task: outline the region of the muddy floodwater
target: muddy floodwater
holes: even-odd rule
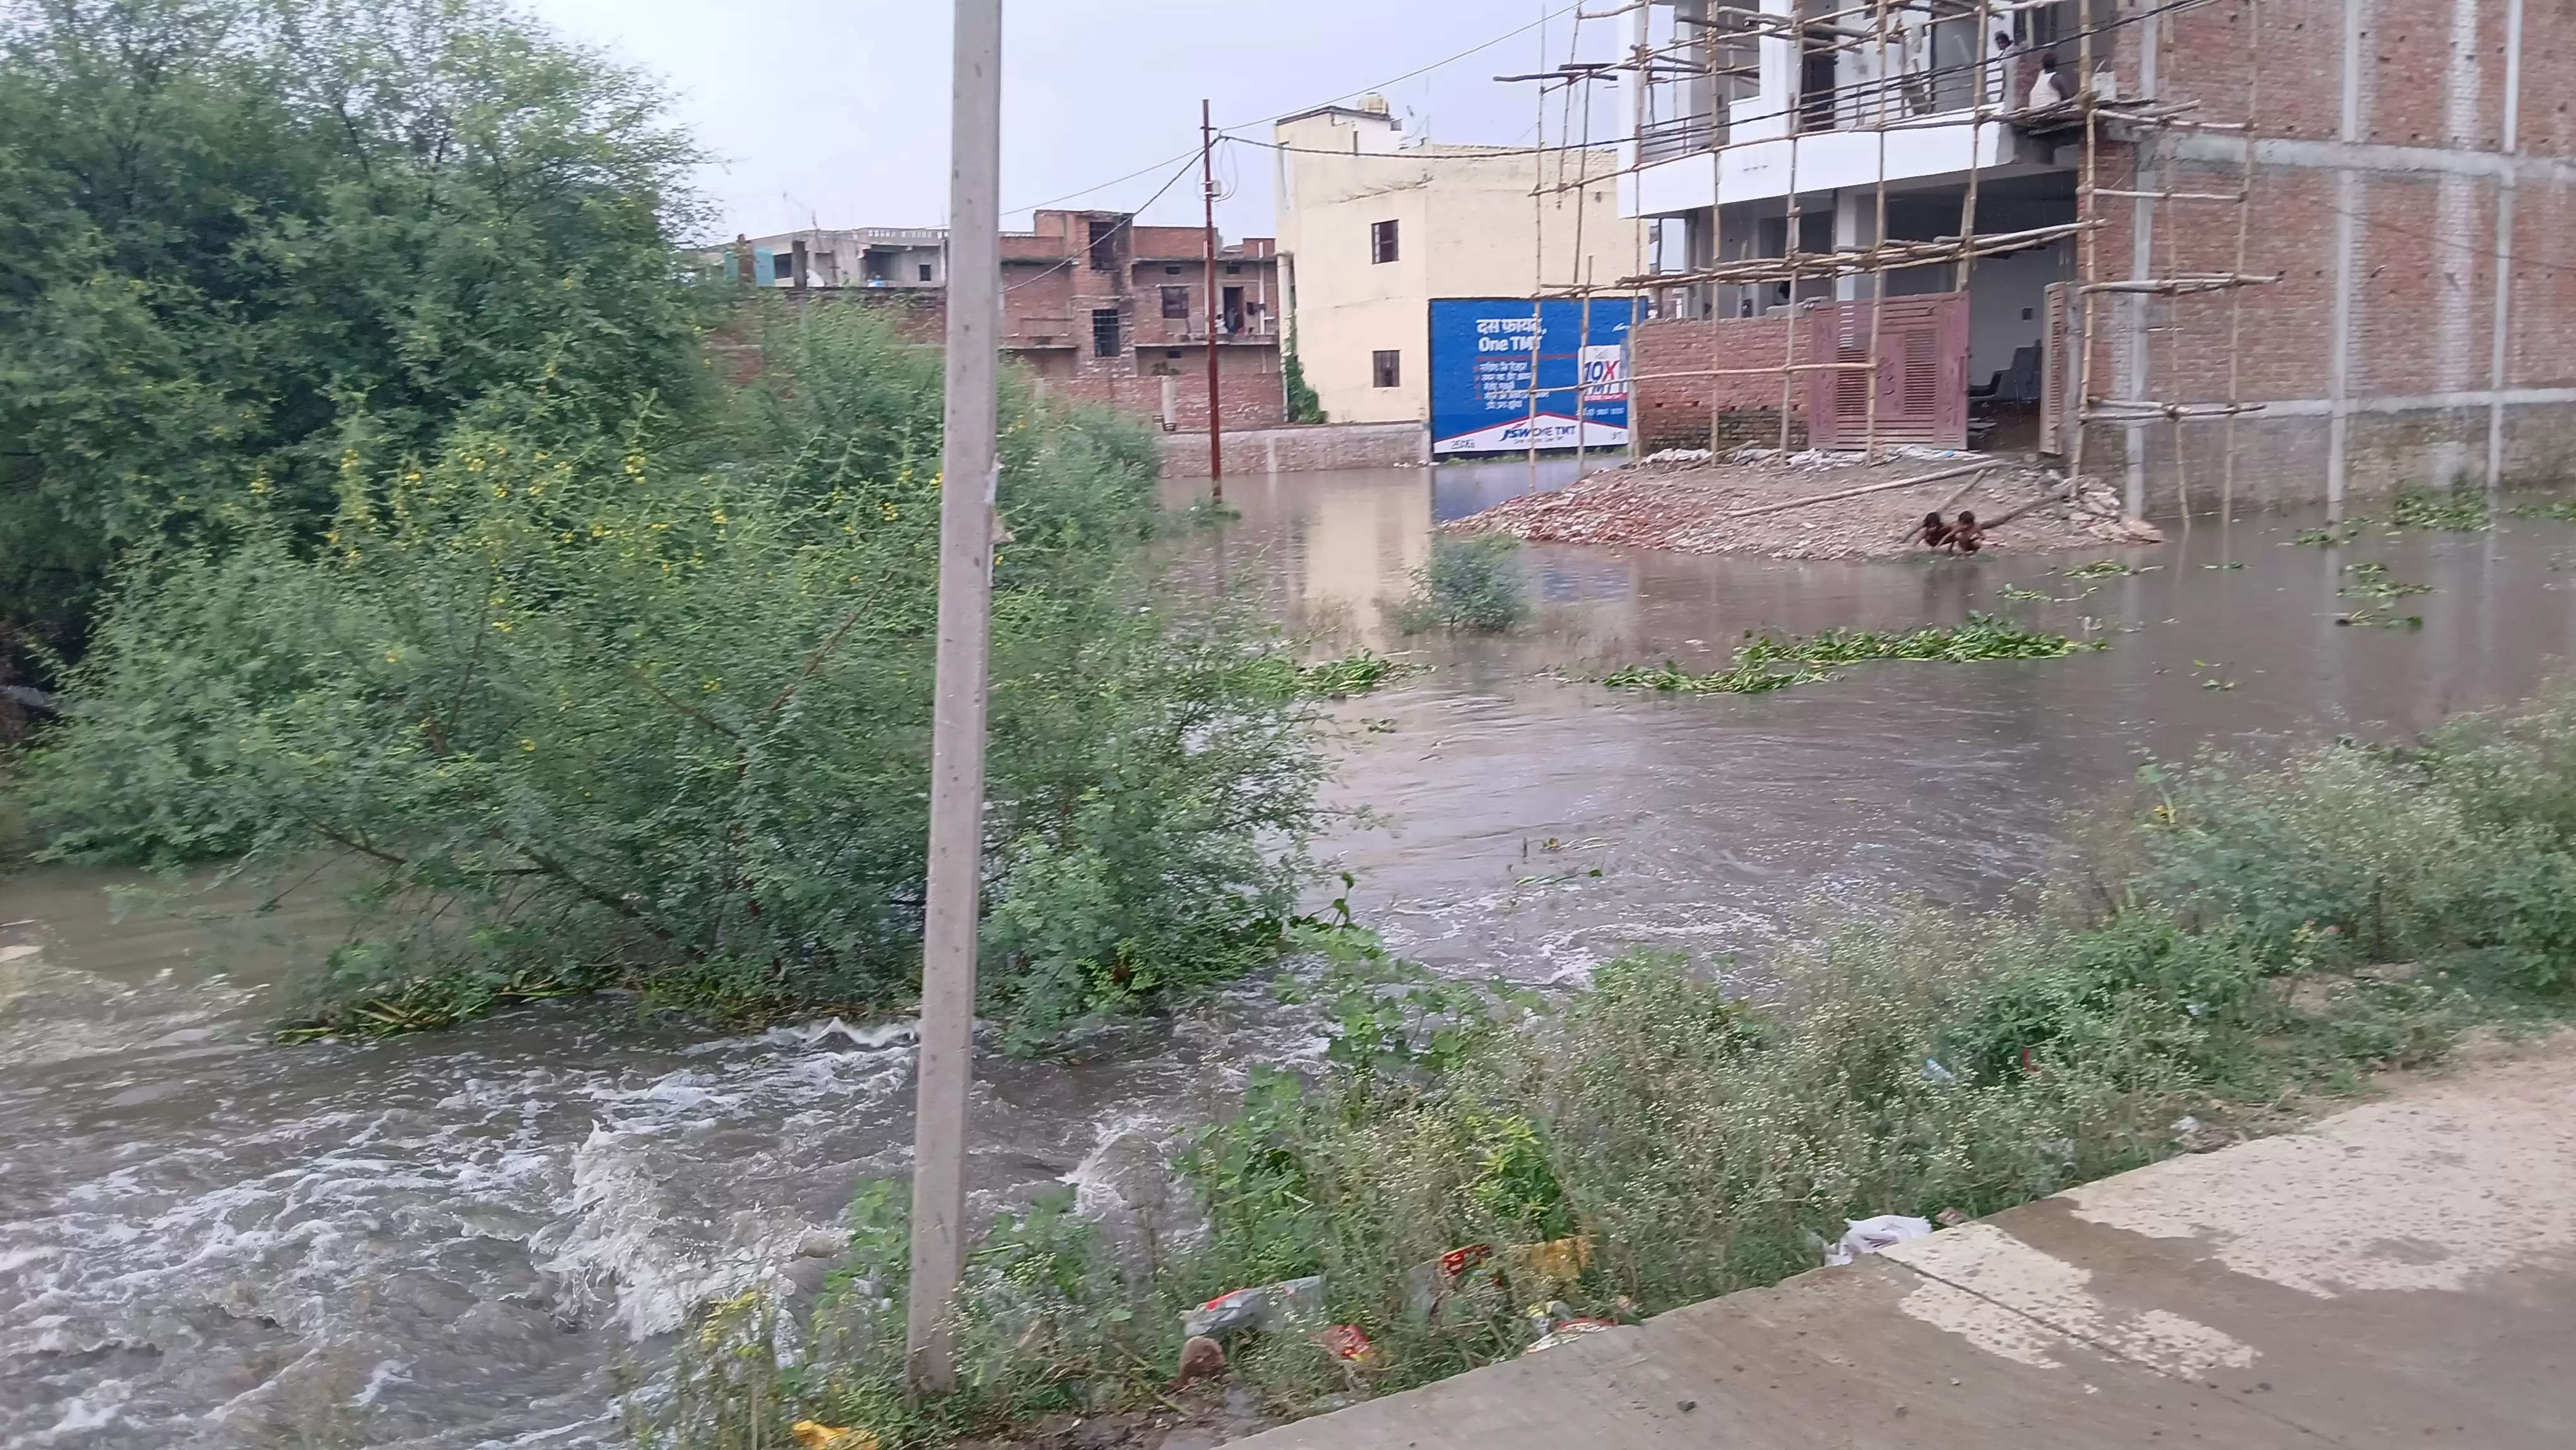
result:
[[[2370,535],[2338,552],[2287,545],[2312,516],[2169,525],[2171,543],[2117,556],[2143,572],[2079,582],[2057,571],[2102,555],[2012,555],[1870,565],[1692,558],[1559,546],[1524,550],[1539,613],[1521,635],[1479,642],[1390,638],[1382,618],[1433,527],[1534,486],[1523,467],[1239,478],[1226,491],[1242,518],[1189,541],[1194,578],[1250,591],[1332,644],[1412,652],[1431,672],[1335,709],[1336,803],[1368,816],[1323,844],[1362,919],[1441,971],[1557,983],[1636,943],[1719,957],[1780,941],[1818,901],[1867,908],[1908,892],[1959,903],[1997,900],[2044,865],[2068,814],[2123,782],[2144,756],[2330,732],[2397,733],[2526,694],[2576,651],[2576,526],[2509,520],[2487,534]],[[117,903],[112,875],[47,869],[0,882],[0,1444],[11,1446],[571,1446],[611,1439],[620,1365],[651,1369],[655,1342],[701,1301],[759,1281],[817,1284],[853,1183],[906,1169],[911,1045],[901,1025],[819,1023],[723,1040],[642,1026],[614,1000],[533,1008],[459,1031],[368,1045],[268,1046],[279,975],[330,942],[327,901],[215,924]],[[977,1089],[975,1186],[988,1197],[1063,1178],[1095,1200],[1135,1181],[1163,1132],[1205,1110],[1249,1064],[1311,1054],[1312,1025],[1250,991],[1101,1040],[1069,1064],[989,1064]],[[2110,640],[2109,650],[2046,663],[1862,665],[1840,680],[1758,697],[1675,698],[1611,692],[1581,678],[1630,661],[1718,665],[1743,631],[1954,622],[1976,609]],[[2421,630],[2340,626],[2342,566],[2364,560],[2436,591],[2381,607],[2423,617]]]

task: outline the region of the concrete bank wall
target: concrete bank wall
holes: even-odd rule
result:
[[[1226,472],[1250,474],[1412,466],[1427,462],[1428,433],[1420,423],[1326,424],[1227,432],[1223,437]],[[1208,436],[1202,431],[1163,434],[1163,472],[1170,477],[1206,477],[1209,463]]]

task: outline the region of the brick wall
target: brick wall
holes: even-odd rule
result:
[[[1661,319],[1640,324],[1631,331],[1632,416],[1644,450],[1710,447],[1712,401],[1719,412],[1716,435],[1721,446],[1778,443],[1781,376],[1706,377],[1709,370],[1752,367],[1788,359],[1786,318],[1718,320]],[[1792,391],[1792,446],[1803,446],[1805,433],[1803,388]]]
[[[1050,394],[1111,407],[1158,424],[1163,418],[1165,376],[1142,369],[1169,367],[1177,425],[1184,430],[1206,428],[1205,347],[1181,347],[1178,360],[1165,356],[1171,349],[1153,349],[1142,357],[1133,351],[1118,359],[1093,358],[1078,350],[1052,349],[1018,355]],[[1229,344],[1219,347],[1222,420],[1228,428],[1274,427],[1286,422],[1278,349],[1253,344]]]
[[[2327,498],[2340,411],[2342,478],[2353,495],[2485,477],[2492,417],[2506,484],[2561,481],[2576,452],[2576,403],[2515,396],[2576,385],[2576,185],[2567,166],[2576,126],[2562,98],[2576,79],[2576,7],[2526,1],[2521,71],[2520,166],[2510,237],[2500,232],[2506,73],[2504,4],[2462,9],[2450,0],[2264,0],[2259,62],[2242,3],[2168,13],[2163,95],[2218,123],[2244,119],[2260,64],[2256,133],[2274,143],[2255,172],[2244,270],[2280,281],[2226,292],[2144,301],[2097,298],[2092,393],[2190,402],[2257,401],[2277,405],[2236,422],[2093,426],[2084,441],[2087,472],[2122,477],[2135,448],[2151,509],[2171,513],[2177,500],[2293,503]],[[2104,187],[2231,194],[2242,182],[2241,153],[2225,134],[2154,132],[2138,147],[2104,146],[2100,182]],[[2229,202],[2150,202],[2147,275],[2237,270],[2237,209]],[[2095,275],[2131,276],[2138,205],[2105,200]],[[2360,4],[2359,140],[2379,151],[2341,153],[2348,7]],[[2510,241],[2502,407],[2492,407],[2498,273]],[[2136,77],[2141,26],[2123,27],[2121,73]],[[2348,224],[2353,246],[2348,302],[2338,240]],[[2475,33],[2459,48],[2456,22],[2473,18]]]
[[[1223,435],[1227,475],[1419,466],[1424,460],[1428,431],[1419,423],[1391,424],[1323,424],[1234,431]],[[1204,478],[1208,471],[1208,446],[1204,431],[1166,434],[1163,439],[1163,472],[1175,478]]]

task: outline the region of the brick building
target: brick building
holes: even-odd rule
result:
[[[1270,238],[1252,238],[1220,247],[1215,277],[1210,279],[1199,228],[1139,226],[1129,214],[1093,211],[1038,211],[1029,232],[1003,234],[1003,350],[1055,394],[1105,405],[1184,431],[1206,428],[1207,297],[1213,280],[1223,423],[1236,428],[1277,426],[1287,420],[1280,343],[1278,259]],[[741,242],[706,255],[705,264],[721,275],[814,302],[847,302],[888,311],[906,335],[928,344],[940,341],[945,322],[945,233],[930,229],[810,231]]]
[[[2020,232],[2030,244],[1975,258],[1965,280],[1967,382],[2036,409],[2031,441],[2127,485],[2133,503],[2311,501],[2420,484],[2555,480],[2576,454],[2576,121],[2565,99],[2576,76],[2576,7],[2537,0],[2089,0],[2010,7],[1997,0],[1894,0],[1888,40],[1851,40],[1851,7],[1833,0],[1661,0],[1630,13],[1635,43],[1703,59],[1638,88],[1630,209],[1658,222],[1657,271],[1688,276],[1634,339],[1640,429],[1648,446],[1777,430],[1782,376],[1717,376],[1711,360],[1788,356],[1789,335],[1820,309],[1961,289],[1958,264],[1825,271],[1791,288],[1759,266],[1788,252],[1792,188],[1800,254],[1889,254],[1890,244]],[[2072,94],[2089,35],[2096,111],[2089,190],[2081,110],[2032,105],[2042,56]],[[1787,393],[1802,428],[1832,403],[1804,376]]]
[[[1220,247],[1215,276],[1210,278],[1199,228],[1138,226],[1131,215],[1096,211],[1039,211],[1029,232],[1003,235],[1004,346],[1054,392],[1119,408],[1185,431],[1206,427],[1207,298],[1214,286],[1222,420],[1227,427],[1275,426],[1286,421],[1280,342],[1278,261],[1272,239],[1252,238]]]

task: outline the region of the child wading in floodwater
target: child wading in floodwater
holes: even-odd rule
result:
[[[1919,541],[1928,548],[1938,549],[1948,541],[1951,530],[1938,511],[1927,514],[1920,528]]]
[[[1955,523],[1949,527],[1943,546],[1962,554],[1972,555],[1982,548],[1983,531],[1972,512],[1963,510]]]

